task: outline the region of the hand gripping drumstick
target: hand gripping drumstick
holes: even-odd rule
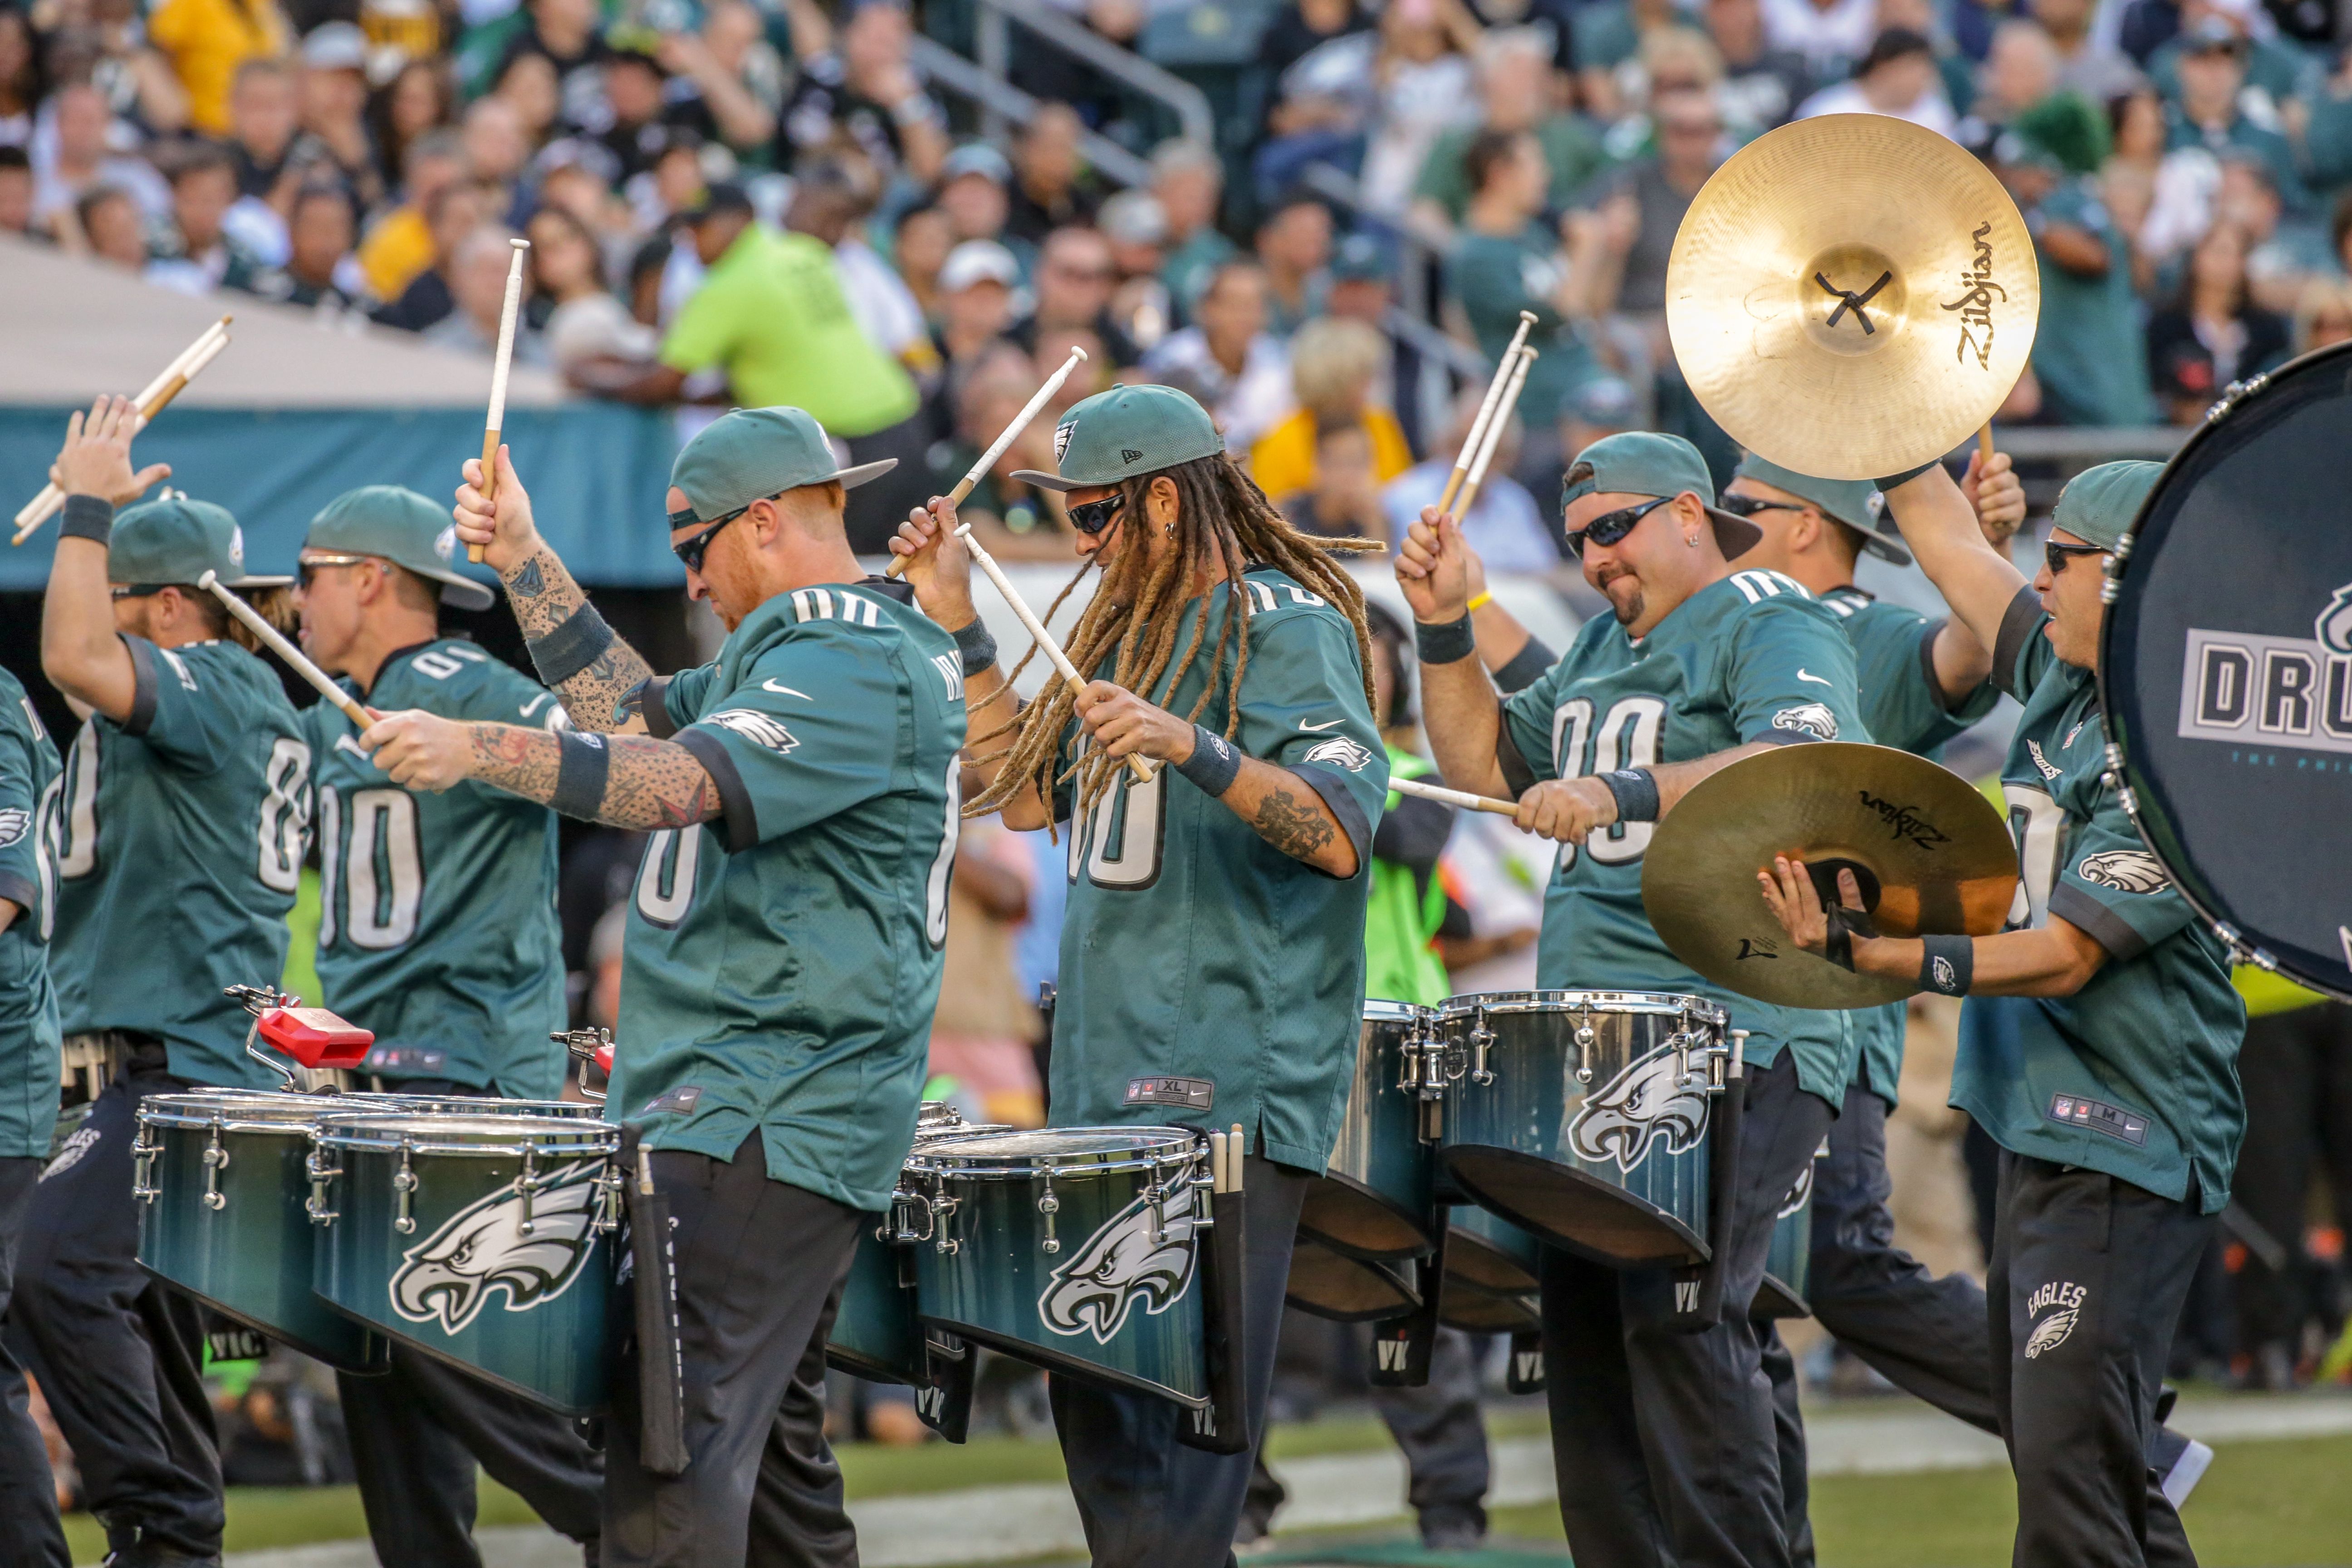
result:
[[[1521,310],[1518,327],[1501,358],[1437,503],[1441,513],[1451,510],[1454,498],[1466,479],[1467,472],[1522,347],[1537,318],[1532,311]]]
[[[1488,468],[1538,351],[1530,347],[1521,349],[1502,398],[1486,429],[1476,457],[1466,481],[1456,499],[1456,519],[1465,518],[1474,507]]]
[[[226,330],[233,318],[226,315],[210,325],[133,399],[142,429],[228,344]],[[42,523],[62,508],[67,495],[56,483],[49,483],[16,515],[12,545],[21,545]]]
[[[497,456],[501,438],[509,377],[522,287],[525,258],[531,246],[527,239],[514,238],[503,301],[481,459],[482,481],[478,489],[486,505],[492,507],[492,525],[495,529],[494,503],[498,486]],[[468,542],[467,560],[477,564],[485,561],[486,546]]]
[[[971,536],[970,522],[962,522],[956,531],[971,554],[1062,677],[1075,690],[1087,684],[1053,636],[1026,604],[991,554]],[[1155,770],[1141,755],[1130,753],[1126,760],[1130,772],[1138,782],[1150,782]]]
[[[208,570],[198,580],[197,586],[213,594],[229,611],[298,674],[363,731],[376,720],[257,611],[217,582],[215,572]]]
[[[1074,347],[1065,363],[1052,375],[944,499],[950,507],[960,506],[1011,444],[1043,410],[1078,364],[1088,358],[1083,347]],[[895,554],[886,567],[886,575],[895,578],[902,574],[910,557]],[[970,537],[967,524],[957,531],[960,537]]]

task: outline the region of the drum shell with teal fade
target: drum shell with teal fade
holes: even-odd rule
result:
[[[314,1289],[338,1310],[411,1347],[451,1363],[530,1400],[569,1415],[592,1415],[604,1408],[615,1319],[614,1235],[600,1224],[618,1197],[607,1183],[619,1130],[593,1120],[519,1116],[331,1115],[321,1120],[320,1160],[339,1173],[325,1185],[325,1202],[334,1216],[321,1226],[314,1258]],[[532,1197],[530,1233],[524,1234],[518,1181],[525,1172],[525,1146],[541,1188]],[[408,1142],[405,1167],[415,1179],[404,1232],[396,1178],[404,1167],[401,1140]]]
[[[866,1215],[849,1267],[826,1345],[826,1361],[838,1369],[870,1380],[914,1384],[923,1383],[928,1372],[913,1279],[913,1258],[906,1246],[891,1240],[893,1215]],[[1012,1131],[1003,1126],[963,1123],[943,1101],[924,1103],[916,1135],[916,1148],[938,1138],[969,1136]]]
[[[1195,1409],[1207,1404],[1202,1287],[1192,1220],[1206,1209],[1202,1145],[1189,1132],[1149,1128],[1093,1128],[940,1140],[919,1149],[909,1160],[909,1180],[929,1199],[953,1199],[953,1210],[928,1215],[933,1234],[914,1245],[921,1319],[964,1339],[1099,1386],[1153,1395]],[[1156,1178],[1161,1190],[1157,1241],[1143,1198]],[[1057,1208],[1050,1216],[1039,1207],[1049,1193]]]
[[[1439,1160],[1445,1174],[1472,1199],[1548,1242],[1616,1267],[1657,1267],[1704,1261],[1708,1255],[1710,1093],[1705,1089],[1708,1052],[1721,1042],[1722,1009],[1701,997],[1633,992],[1542,991],[1454,996],[1440,1007],[1437,1026],[1447,1051]],[[1484,1058],[1493,1081],[1480,1083],[1474,1032],[1481,1023],[1494,1035]],[[1588,1026],[1593,1033],[1588,1046],[1576,1037]]]
[[[1827,1152],[1826,1141],[1813,1161],[1808,1163],[1777,1214],[1766,1266],[1750,1313],[1756,1319],[1800,1318],[1811,1316],[1809,1299],[1814,1184],[1818,1163]]]
[[[305,1208],[310,1188],[305,1164],[317,1116],[347,1101],[264,1090],[146,1096],[140,1107],[141,1143],[162,1145],[149,1163],[147,1184],[156,1194],[140,1203],[138,1259],[149,1271],[237,1321],[341,1370],[376,1373],[387,1365],[383,1340],[331,1308],[311,1291],[316,1230]],[[209,1171],[203,1160],[217,1121],[226,1163]],[[209,1189],[223,1200],[216,1208],[204,1200]]]
[[[1433,1249],[1435,1219],[1433,1150],[1421,1137],[1419,1095],[1400,1084],[1407,1051],[1415,1048],[1434,1014],[1413,1004],[1374,999],[1364,1005],[1356,1064],[1339,1134],[1324,1175],[1308,1186],[1301,1210],[1300,1230],[1341,1254],[1368,1259],[1392,1260],[1424,1256]]]

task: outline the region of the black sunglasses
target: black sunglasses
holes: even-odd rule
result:
[[[2068,558],[2073,556],[2105,554],[2105,548],[2094,544],[2065,544],[2053,541],[2044,542],[2045,564],[2053,577],[2062,574],[2066,569]]]
[[[672,546],[674,552],[689,570],[698,574],[702,571],[704,556],[712,540],[727,526],[745,514],[749,509],[749,505],[719,518],[695,535]]]
[[[1791,503],[1782,503],[1738,493],[1727,492],[1720,496],[1717,504],[1719,509],[1742,518],[1749,518],[1764,510],[1804,510],[1801,506]]]
[[[1068,519],[1073,528],[1088,536],[1098,536],[1113,523],[1124,503],[1123,494],[1115,494],[1094,501],[1069,505],[1066,510]]]
[[[1582,529],[1570,531],[1566,534],[1566,541],[1572,554],[1580,559],[1588,536],[1593,543],[1603,546],[1614,545],[1627,536],[1644,516],[1675,498],[1662,497],[1637,505],[1611,511],[1595,518]]]

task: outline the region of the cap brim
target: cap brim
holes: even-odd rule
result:
[[[1066,493],[1077,488],[1084,488],[1082,481],[1064,479],[1056,475],[1033,470],[1014,470],[1011,478],[1036,488],[1061,493]]]
[[[1737,559],[1761,542],[1761,530],[1752,522],[1710,504],[1701,503],[1711,521],[1719,550],[1727,561]]]
[[[253,589],[292,586],[297,579],[290,575],[248,574],[234,580],[215,579],[219,585],[230,589]]]
[[[496,595],[487,585],[449,569],[432,569],[406,566],[408,570],[442,584],[441,601],[461,609],[478,611],[489,609],[496,602]]]
[[[845,489],[855,489],[892,470],[898,466],[898,459],[894,458],[845,468],[829,476],[830,479],[843,485]]]
[[[1881,532],[1857,531],[1861,532],[1862,550],[1898,566],[1908,566],[1914,563],[1914,558],[1907,549],[1890,535]]]

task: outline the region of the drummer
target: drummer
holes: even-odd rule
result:
[[[315,763],[312,828],[320,847],[323,907],[315,965],[328,1006],[377,1037],[362,1069],[374,1088],[412,1094],[558,1098],[567,1058],[549,1036],[566,1021],[559,927],[555,915],[557,816],[546,807],[471,781],[442,794],[399,789],[356,743],[357,729],[335,704],[319,701],[302,715]],[[307,652],[361,701],[384,710],[413,708],[455,720],[516,720],[551,731],[564,721],[554,695],[463,638],[441,635],[439,605],[486,610],[493,594],[452,567],[456,531],[442,509],[414,490],[378,484],[346,492],[312,519],[299,561],[301,636]],[[602,1460],[572,1422],[394,1342],[387,1374],[337,1376],[361,1495],[378,1558],[422,1568],[475,1568],[476,1465],[527,1500],[554,1529],[593,1550],[602,1506]]]
[[[652,831],[628,915],[612,1114],[643,1126],[644,1165],[670,1207],[684,1387],[685,1471],[656,1475],[641,1449],[635,1357],[620,1368],[616,1417],[607,1425],[605,1565],[856,1562],[855,1536],[822,1427],[823,1341],[860,1231],[887,1205],[913,1139],[944,935],[944,872],[955,848],[955,761],[965,732],[954,643],[888,582],[865,578],[843,532],[844,492],[887,466],[839,467],[814,419],[798,408],[733,410],[688,442],[673,465],[668,521],[692,597],[709,600],[730,634],[715,663],[661,679],[607,626],[534,529],[530,499],[502,448],[494,508],[471,461],[456,508],[460,540],[486,545],[541,669],[586,733],[395,712],[361,737],[399,784],[443,790],[471,777],[576,816]]]
[[[1549,1393],[1562,1515],[1574,1555],[1600,1563],[1780,1563],[1789,1560],[1772,1403],[1747,1313],[1761,1277],[1778,1208],[1831,1127],[1859,1047],[1837,1015],[1764,1005],[1715,987],[1673,957],[1649,924],[1640,899],[1641,860],[1654,824],[1708,773],[1771,745],[1866,738],[1851,646],[1835,615],[1783,573],[1734,567],[1761,539],[1758,525],[1706,502],[1714,486],[1697,450],[1676,437],[1640,432],[1611,436],[1583,450],[1568,470],[1563,496],[1570,544],[1615,614],[1587,624],[1568,653],[1535,683],[1501,702],[1475,658],[1467,555],[1456,521],[1428,508],[1409,531],[1396,571],[1417,623],[1426,725],[1440,769],[1453,786],[1518,798],[1520,826],[1563,842],[1538,948],[1539,984],[1704,994],[1726,1005],[1747,1039],[1746,1121],[1718,1321],[1704,1326],[1678,1317],[1667,1269],[1613,1269],[1547,1247],[1541,1281]]]
[[[2245,1112],[2234,1066],[2244,1026],[2225,951],[2146,848],[2114,785],[2097,686],[2104,559],[2118,545],[2161,470],[2152,462],[2103,464],[2075,478],[2059,496],[2042,569],[2030,584],[1969,521],[1912,501],[1937,483],[1930,474],[1887,490],[1920,564],[1977,639],[1994,648],[1994,680],[2024,705],[2002,781],[2020,843],[2021,882],[2008,931],[1990,937],[1848,938],[1852,968],[1943,994],[2028,996],[2015,1044],[1996,1060],[1964,1039],[1951,1096],[2003,1148],[1987,1285],[1994,1402],[2017,1477],[2019,1564],[2193,1559],[2174,1506],[2144,1460],[2172,1334],[2215,1215],[2226,1205]],[[1831,924],[1800,863],[1780,860],[1759,876],[1774,912],[1800,945],[1827,953]],[[1843,902],[1861,901],[1842,872]]]
[[[893,542],[925,608],[966,647],[982,793],[973,803],[1024,830],[1058,823],[1071,835],[1072,883],[1064,931],[1049,1102],[1056,1125],[1243,1125],[1245,1136],[1249,1428],[1262,1428],[1293,1241],[1305,1192],[1335,1145],[1360,1026],[1372,836],[1389,773],[1371,709],[1362,593],[1325,546],[1293,531],[1232,460],[1208,413],[1181,391],[1145,385],[1116,388],[1074,405],[1055,432],[1059,473],[1015,477],[1067,495],[1078,550],[1103,579],[1072,634],[1067,654],[1082,672],[1129,672],[1150,700],[1099,678],[1075,693],[1056,683],[1017,714],[972,602],[954,512],[942,500],[911,517]],[[1097,1568],[1190,1568],[1227,1561],[1253,1461],[1177,1446],[1183,1414],[1165,1401],[1106,1393],[1057,1375],[1051,1390],[1057,1431]],[[1160,762],[1150,783],[1135,783],[1121,758]]]
[[[197,583],[209,570],[227,588],[272,588],[290,580],[246,574],[240,530],[221,507],[173,497],[116,512],[170,473],[162,464],[134,473],[130,452],[139,416],[127,399],[112,398],[73,418],[55,468],[68,497],[42,612],[42,663],[50,682],[89,715],[70,749],[59,816],[58,889],[51,961],[67,1052],[105,1063],[111,1080],[42,1175],[23,1240],[12,1317],[118,1563],[131,1568],[218,1559],[225,1517],[213,1415],[200,1379],[206,1321],[193,1300],[155,1281],[136,1262],[140,1209],[131,1195],[137,1108],[144,1096],[201,1086],[262,1088],[278,1081],[243,1048],[248,1019],[223,988],[280,976],[301,858],[310,751],[276,672],[230,637],[230,616]],[[61,1536],[47,1561],[68,1561]]]

